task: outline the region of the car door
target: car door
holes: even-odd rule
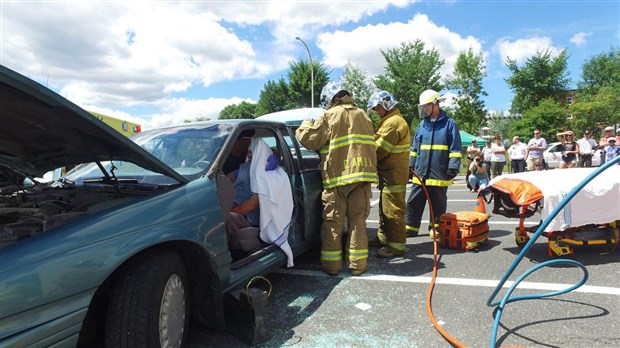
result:
[[[601,165],[601,161],[602,151],[601,149],[597,149],[594,153],[592,159],[592,165],[593,167],[597,167]]]
[[[562,150],[563,148],[561,143],[558,143],[551,145],[547,151],[546,150],[547,156],[545,156],[545,161],[548,168],[558,168],[561,160],[562,154]]]
[[[303,232],[299,236],[306,244],[313,243],[319,240],[320,236],[320,228],[322,220],[322,210],[321,195],[323,188],[320,167],[321,160],[318,152],[307,149],[300,144],[295,137],[295,130],[299,127],[299,122],[287,122],[288,131],[283,133],[284,137],[292,156],[296,171],[294,187],[295,196],[297,196],[299,212],[297,216],[296,225],[303,226]]]

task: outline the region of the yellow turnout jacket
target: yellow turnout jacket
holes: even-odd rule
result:
[[[320,150],[323,186],[327,189],[359,182],[377,182],[377,171],[376,148],[372,122],[366,113],[355,106],[353,99],[349,96],[345,96],[338,101],[319,118],[315,121],[305,120],[296,131],[296,136],[303,146],[309,150]]]
[[[379,126],[375,134],[377,149],[377,163],[380,185],[387,187],[403,185],[403,193],[409,178],[409,157],[411,136],[409,127],[407,123],[400,113],[399,108],[393,108],[385,117],[381,118]]]

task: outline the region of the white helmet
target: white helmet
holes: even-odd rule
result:
[[[419,99],[419,104],[420,106],[425,105],[429,103],[435,103],[438,101],[444,101],[445,97],[442,96],[437,92],[433,90],[429,89],[421,93]]]
[[[320,95],[320,104],[323,108],[327,108],[336,94],[342,91],[346,92],[347,94],[351,95],[340,83],[332,82],[328,82],[323,88]]]
[[[367,109],[370,110],[374,108],[380,104],[386,111],[388,111],[394,108],[398,102],[394,96],[390,93],[386,91],[378,91],[373,93],[369,99],[367,105]]]

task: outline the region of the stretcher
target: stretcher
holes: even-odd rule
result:
[[[586,185],[573,198],[553,219],[546,227],[543,234],[548,240],[548,252],[550,257],[573,254],[576,247],[610,245],[614,249],[620,238],[620,165],[614,165],[603,172]],[[479,193],[479,199],[483,198],[488,203],[493,202],[493,213],[513,218],[519,218],[520,222],[514,233],[517,246],[522,247],[529,241],[528,233],[535,233],[539,225],[525,228],[525,220],[540,212],[541,221],[545,220],[568,194],[597,168],[572,168],[508,174],[497,177],[491,180],[488,187]]]

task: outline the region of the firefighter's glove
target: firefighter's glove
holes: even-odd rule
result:
[[[273,154],[267,158],[267,162],[265,168],[266,171],[271,171],[277,168],[279,164],[279,157]]]
[[[450,180],[456,177],[458,173],[459,172],[455,169],[448,169],[446,173],[446,176],[448,180]]]

